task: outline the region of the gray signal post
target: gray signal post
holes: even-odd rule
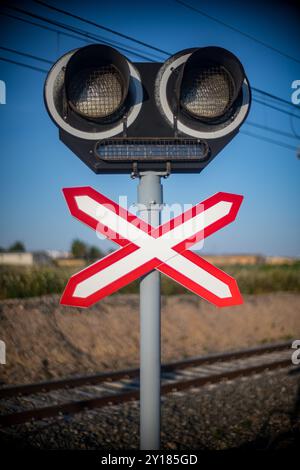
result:
[[[243,67],[238,58],[230,52],[221,47],[195,47],[176,52],[163,63],[141,62],[132,62],[115,49],[104,44],[93,44],[68,52],[58,59],[49,72],[45,84],[44,94],[47,111],[58,128],[60,140],[91,169],[98,174],[133,174],[139,177],[138,198],[141,218],[155,226],[159,224],[162,201],[162,191],[161,178],[171,173],[200,173],[234,137],[245,120],[250,109],[251,97],[250,86]],[[140,288],[140,445],[142,450],[158,450],[160,445],[160,275],[156,270],[141,279]],[[67,304],[78,306],[72,292]]]
[[[140,283],[140,450],[158,450],[160,447],[160,392],[161,346],[161,317],[160,274],[156,269],[143,277]],[[139,174],[140,182],[138,188],[138,204],[140,217],[151,225],[156,226],[160,225],[160,214],[163,198],[163,190],[160,179],[166,174],[155,172],[143,172]]]

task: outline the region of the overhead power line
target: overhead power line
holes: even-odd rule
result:
[[[48,4],[42,1],[38,0],[34,0],[34,2],[44,6],[45,7],[63,14],[85,23],[106,31],[114,34],[125,39],[136,42],[136,43],[149,48],[156,51],[168,55],[172,54],[169,52],[148,44],[144,42],[125,34],[121,33],[117,31],[95,22],[74,14],[62,9]]]
[[[289,101],[270,93],[255,87],[251,87],[252,90],[261,94],[269,98],[280,102],[286,105],[290,106],[294,108],[294,105]]]
[[[24,52],[18,51],[14,49],[9,48],[2,46],[0,46],[0,49],[5,51],[13,53],[36,60],[46,63],[50,64],[52,65],[53,63],[54,62],[40,57],[38,57]]]
[[[48,31],[68,37],[88,43],[94,42],[84,38],[81,38],[83,37],[72,35],[74,34],[67,33],[58,29],[53,28],[31,21],[27,19],[16,16],[15,15],[4,12],[0,12],[1,15],[5,16],[18,21],[35,26]]]
[[[244,130],[239,131],[243,134],[265,141],[269,143],[275,144],[284,148],[291,150],[295,152],[297,151],[297,147],[295,146],[290,145],[283,142],[279,141],[254,133]]]
[[[69,25],[53,20],[17,7],[12,7],[7,5],[8,8],[15,10],[48,23],[53,24],[67,30],[74,32],[83,36],[84,37],[95,40],[100,40],[105,43],[109,45],[114,45],[110,43],[114,42],[116,41],[108,41],[99,36]],[[252,90],[270,98],[294,108],[293,104],[286,100],[282,98],[277,96],[255,87],[252,87]],[[147,60],[154,62],[154,60],[147,55],[141,54],[135,49],[130,46],[131,49],[125,48],[121,45],[117,45],[119,49]],[[148,45],[146,46],[153,49],[153,46],[147,43],[142,43]],[[170,55],[171,53],[161,50],[165,54]],[[132,41],[140,43],[141,42],[132,38]],[[35,0],[44,5],[46,3]],[[53,7],[57,10],[61,10],[59,8]],[[267,105],[267,104],[261,102],[260,104]],[[52,8],[49,4],[48,8]],[[163,59],[158,58],[159,61]],[[72,14],[69,15],[72,16]]]
[[[279,108],[269,103],[267,103],[256,98],[253,98],[253,102],[254,101],[264,106],[266,106],[270,108],[280,112],[289,116],[292,116],[293,118],[300,119],[300,115],[298,116],[295,115],[291,113],[291,112],[284,109]]]
[[[6,12],[0,12],[0,14],[7,17],[39,28],[77,40],[82,41],[89,44],[94,43],[95,39],[100,40],[104,43],[111,45],[117,45],[118,48],[122,49],[122,44],[116,41],[112,40],[108,41],[104,38],[100,36],[92,35],[88,35],[92,37],[85,37],[88,33],[79,29],[70,27],[77,35],[68,33],[64,31],[41,24]],[[126,48],[126,51],[134,55],[139,56],[139,54],[134,54],[140,51],[132,47],[130,50]],[[61,23],[56,23],[62,28],[68,28],[68,25]],[[40,20],[45,22],[52,21],[45,18],[39,17]],[[141,56],[151,61],[152,59],[145,56]],[[26,15],[30,15],[30,13],[26,11]],[[21,12],[25,14],[25,9]],[[82,34],[85,34],[85,36],[81,37]],[[14,7],[9,7],[12,9]]]
[[[50,9],[61,13],[97,27],[101,28],[119,35],[137,43],[158,51],[169,56],[173,54],[168,51],[162,49],[158,49],[152,45],[148,43],[143,42],[131,37],[123,35],[124,34],[112,30],[92,21],[86,19],[57,7],[52,6],[43,1],[39,0],[34,0],[35,2],[44,6]],[[257,92],[286,104],[290,106],[294,106],[290,102],[272,94],[258,88],[252,87],[253,91]],[[184,2],[178,1],[178,3],[184,4]],[[271,46],[270,47],[275,50],[279,52]],[[237,32],[241,32],[238,29]],[[269,47],[267,44],[266,47]],[[300,59],[298,62],[300,63]],[[251,37],[253,40],[252,36]]]
[[[34,66],[26,64],[16,61],[3,57],[0,56],[0,60],[5,62],[20,66],[23,66],[21,67],[32,69],[32,70],[44,73],[48,73],[48,71],[44,69]]]
[[[271,127],[256,123],[252,122],[253,121],[246,120],[245,124],[249,125],[253,127],[275,133],[275,134],[294,139],[299,140],[299,138],[295,135],[291,133],[286,132],[276,128]]]
[[[265,47],[285,57],[298,63],[300,63],[300,60],[264,42],[249,34],[244,32],[237,28],[213,16],[206,13],[198,8],[192,6],[186,3],[181,0],[173,0],[177,3],[185,7],[186,8],[196,12],[201,15],[217,23],[230,29],[235,32],[240,34]],[[44,3],[39,1],[38,1],[38,3]]]
[[[111,42],[99,37],[92,38],[92,34],[90,39],[78,36],[73,35],[57,29],[47,27],[47,26],[43,25],[18,17],[4,13],[1,13],[17,20],[25,22],[44,29],[49,30],[57,34],[61,34],[65,36],[70,37],[77,40],[83,41],[88,44],[91,44],[95,43],[95,40],[100,41],[104,44],[108,45],[112,45]],[[116,46],[123,51],[144,59],[151,61],[153,61],[153,59],[147,57],[141,54],[134,51],[135,50],[130,50],[119,45]],[[72,26],[69,29],[67,25],[64,28],[71,30],[73,30]],[[63,24],[59,23],[60,27],[63,27],[62,25]],[[76,29],[77,34],[77,30],[75,27],[74,32]],[[78,32],[78,34],[83,34],[81,33]],[[48,21],[47,19],[43,21]]]
[[[19,10],[23,13],[49,23],[55,24],[61,28],[73,31],[77,34],[83,35],[88,37],[91,39],[95,37],[98,39],[100,37],[62,23],[34,14],[18,8],[10,7],[13,9]],[[245,131],[240,131],[252,137],[258,138],[281,146],[295,151],[295,148],[288,144],[256,134]],[[2,46],[1,49],[10,52],[50,64],[54,63],[52,61],[13,49]],[[261,125],[256,123],[248,122],[249,125],[269,131],[291,138],[297,138],[293,135],[277,129]],[[12,15],[7,14],[7,15],[21,21],[24,21],[39,27],[59,33],[67,35],[76,39],[82,39],[78,37],[49,27],[28,21],[23,18],[15,17]],[[268,98],[279,101],[286,105],[293,106],[288,101],[269,93],[254,87],[252,87],[253,90],[264,95]],[[37,67],[15,61],[2,57],[1,56],[0,60],[32,69],[40,72],[47,73],[47,70]],[[254,98],[255,101],[263,105],[297,118],[300,118],[300,117],[293,115],[289,112],[271,105],[270,103],[266,103]],[[147,60],[151,60],[148,56],[144,56]],[[133,51],[126,50],[131,53]]]
[[[115,41],[108,41],[102,38],[97,35],[83,31],[78,28],[67,25],[59,22],[28,11],[18,7],[13,7],[7,4],[6,7],[12,10],[26,15],[31,17],[48,23],[59,27],[72,32],[83,36],[94,41],[100,41],[109,45]],[[122,46],[116,46],[121,50],[130,54],[134,55],[143,59],[148,60],[153,62],[153,60],[145,55],[138,52],[133,48],[131,46],[131,50]]]

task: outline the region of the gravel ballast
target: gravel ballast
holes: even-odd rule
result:
[[[294,366],[291,373],[286,369],[243,378],[167,396],[162,399],[162,450],[206,450],[242,448],[251,449],[286,449],[299,445],[300,425],[300,375]],[[70,417],[47,420],[6,429],[0,432],[0,440],[7,445],[15,448],[56,449],[87,449],[102,450],[139,449],[139,409],[138,401],[81,413]]]

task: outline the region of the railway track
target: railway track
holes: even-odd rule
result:
[[[139,369],[127,369],[127,370],[75,377],[45,382],[13,386],[5,386],[0,389],[0,426],[5,427],[24,423],[29,421],[46,419],[61,415],[68,415],[109,405],[114,405],[139,399]],[[162,380],[161,391],[162,395],[174,392],[179,392],[189,389],[233,379],[267,371],[291,366],[291,342],[284,342],[243,350],[198,357],[162,365]]]

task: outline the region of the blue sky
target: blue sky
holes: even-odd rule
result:
[[[130,205],[136,200],[137,180],[131,180],[128,175],[95,175],[59,141],[57,129],[48,116],[43,103],[43,86],[46,74],[0,60],[0,80],[6,81],[7,103],[0,106],[0,129],[1,167],[0,176],[1,198],[0,205],[1,221],[0,246],[6,247],[16,240],[22,240],[28,249],[68,249],[72,240],[78,237],[92,244],[99,244],[103,249],[113,245],[108,242],[99,241],[93,232],[70,216],[61,192],[62,187],[90,185],[115,200],[126,194]],[[299,25],[297,16],[292,8],[274,3],[234,2],[185,0],[186,2],[297,59],[296,62],[171,0],[137,1],[58,1],[48,0],[48,4],[55,5],[162,49],[173,53],[188,47],[214,45],[225,47],[237,55],[243,63],[251,85],[290,101],[292,80],[300,79]],[[300,219],[299,214],[300,186],[299,182],[300,162],[296,157],[296,151],[254,138],[241,132],[202,173],[191,175],[173,175],[164,181],[164,197],[166,203],[194,204],[219,191],[226,191],[244,195],[245,199],[236,222],[210,237],[205,243],[204,251],[208,253],[230,253],[245,252],[277,255],[300,256]],[[84,42],[58,34],[0,15],[0,46],[13,49],[54,61],[69,50],[85,45]],[[282,108],[294,112],[294,118],[253,101],[248,122],[278,129],[288,134],[300,134],[300,106]],[[150,54],[151,50],[92,26],[50,10],[29,0],[10,4],[101,36],[109,41],[117,41],[126,46],[139,48],[142,53]],[[242,130],[280,141],[295,148],[300,145],[299,140],[243,124]],[[0,56],[48,70],[48,64],[0,50]],[[2,7],[1,11],[30,19],[23,15]],[[157,53],[157,59],[165,60],[167,56]],[[268,103],[267,98],[254,94],[259,99]],[[133,55],[126,54],[132,60],[139,60]]]

